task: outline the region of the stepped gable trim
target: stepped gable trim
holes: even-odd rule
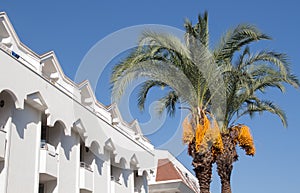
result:
[[[31,54],[31,55],[37,59],[41,58],[40,57],[37,53],[34,52],[24,44],[21,42],[15,30],[14,29],[14,28],[7,15],[5,12],[0,12],[0,19],[2,19],[5,25],[6,29],[11,37],[12,37],[17,44],[17,48],[18,47],[24,50],[25,50]]]
[[[112,123],[115,124],[121,123],[122,124],[127,128],[128,128],[136,134],[134,135],[138,135],[142,137],[145,141],[149,141],[148,139],[144,137],[140,126],[137,120],[136,119],[129,123],[125,121],[124,120],[116,103],[112,103],[112,104],[106,107],[106,108],[110,113],[111,111],[112,117]],[[115,120],[116,122],[113,121]]]
[[[140,135],[144,140],[149,142],[149,140],[143,136],[141,129],[137,120],[135,120],[130,123],[124,121],[118,108],[116,104],[114,103],[108,106],[104,106],[102,103],[97,100],[90,84],[88,80],[84,80],[84,81],[78,84],[65,75],[61,66],[54,51],[50,51],[40,55],[36,53],[29,48],[21,42],[13,26],[5,12],[0,12],[0,22],[3,22],[4,27],[8,34],[14,41],[19,49],[30,56],[35,60],[42,65],[46,61],[50,59],[59,76],[57,81],[61,81],[71,86],[74,91],[79,91],[84,87],[82,86],[87,86],[88,91],[93,100],[93,104],[109,112],[112,110],[117,114],[117,117],[123,125],[136,133],[136,135]],[[40,70],[34,70],[41,76],[43,76],[41,69],[42,67],[41,65]],[[73,92],[73,96],[70,96],[74,99],[76,99],[76,94],[75,96]],[[81,101],[77,101],[81,104],[84,105]]]
[[[42,63],[47,60],[50,59],[52,59],[54,66],[59,74],[63,81],[71,85],[76,89],[78,89],[78,85],[72,81],[69,77],[64,74],[63,69],[62,69],[60,64],[54,51],[50,51],[45,53],[40,56],[39,55],[40,61],[40,63]]]
[[[83,92],[84,88],[85,90],[86,88],[89,95],[92,99],[92,105],[95,105],[97,100],[90,84],[88,80],[85,80],[79,84],[78,87],[80,91],[81,92]],[[81,102],[83,105],[82,96],[83,98],[83,93],[81,93],[80,92],[81,98]]]

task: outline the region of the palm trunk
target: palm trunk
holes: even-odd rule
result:
[[[194,145],[195,147],[195,143],[191,143],[190,146],[189,154],[194,158],[193,160],[193,164],[196,177],[197,177],[200,188],[200,192],[203,193],[210,193],[210,186],[212,175],[212,166],[214,162],[214,159],[211,152],[206,152],[203,154],[202,154],[195,152]]]
[[[217,167],[218,173],[220,177],[221,181],[221,192],[224,193],[232,193],[231,188],[230,182],[231,180],[231,173],[233,166],[234,165],[225,163],[224,164],[217,161]]]
[[[222,138],[224,146],[224,150],[223,154],[219,154],[216,158],[217,167],[218,175],[220,176],[222,188],[222,193],[232,193],[231,188],[231,175],[233,167],[233,163],[237,160],[238,156],[236,150],[236,145],[231,135],[229,134],[222,134]]]
[[[224,193],[232,193],[231,189],[230,180],[226,182],[222,182],[222,188],[221,192]]]
[[[210,193],[210,186],[212,174],[212,163],[211,165],[201,166],[203,165],[195,167],[194,170],[199,183],[200,188],[200,192],[203,193]],[[197,164],[202,164],[198,162]]]

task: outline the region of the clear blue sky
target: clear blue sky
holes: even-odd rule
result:
[[[296,0],[288,1],[255,0],[242,2],[237,0],[223,1],[212,0],[208,1],[201,0],[195,1],[160,1],[156,0],[148,1],[139,0],[123,1],[69,1],[60,1],[56,0],[48,1],[0,1],[0,10],[7,13],[21,41],[34,51],[40,54],[50,50],[54,50],[66,75],[72,79],[76,78],[75,74],[85,54],[100,40],[112,33],[123,28],[143,24],[161,24],[175,27],[183,30],[183,24],[184,18],[189,18],[195,23],[198,13],[209,10],[211,44],[214,45],[225,30],[240,23],[249,23],[257,25],[264,32],[272,36],[274,40],[263,44],[264,47],[274,50],[285,52],[290,56],[293,70],[299,77],[300,73],[300,58],[299,47],[300,43],[299,4]],[[258,116],[251,120],[247,119],[241,120],[251,127],[254,136],[257,152],[255,157],[245,157],[241,151],[239,161],[235,163],[232,179],[233,193],[251,193],[255,192],[274,193],[280,193],[284,192],[295,193],[300,193],[300,165],[300,147],[299,142],[300,130],[298,125],[299,121],[299,115],[296,111],[300,109],[299,96],[299,91],[288,87],[287,92],[282,94],[277,91],[272,91],[265,97],[275,101],[286,111],[289,123],[288,129],[283,128],[279,120],[275,117],[269,114]],[[156,146],[160,146],[166,140],[172,136],[173,128],[177,128],[180,123],[179,116],[172,119],[167,119],[157,132],[147,136]],[[117,55],[101,76],[96,90],[96,94],[99,101],[107,105],[110,101],[108,78],[111,67],[114,63],[120,61]],[[132,116],[143,123],[150,119],[148,113],[139,113],[135,107],[135,99],[133,93],[129,103]],[[219,177],[214,173],[212,188],[212,193],[220,192]],[[178,158],[190,169],[190,159],[184,151]],[[100,52],[106,53],[105,49]],[[182,143],[178,140],[178,145]]]

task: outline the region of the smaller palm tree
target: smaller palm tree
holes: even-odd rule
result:
[[[231,58],[229,68],[226,63],[221,64],[227,69],[224,73],[224,77],[227,87],[227,102],[226,111],[224,119],[224,129],[222,133],[222,140],[224,144],[224,153],[216,155],[216,160],[218,172],[221,179],[222,187],[222,193],[231,193],[230,179],[233,166],[233,162],[237,161],[238,156],[236,152],[236,146],[238,145],[245,150],[246,154],[252,156],[255,154],[255,149],[250,130],[246,125],[241,124],[237,124],[237,122],[242,116],[249,115],[252,117],[256,113],[262,114],[264,112],[269,112],[278,116],[282,122],[283,126],[287,126],[286,114],[272,101],[260,99],[262,98],[257,95],[263,93],[266,88],[274,87],[283,92],[285,89],[283,82],[289,84],[297,88],[299,87],[299,82],[295,75],[291,74],[285,54],[267,51],[261,51],[255,54],[250,54],[250,50],[247,46],[235,63]]]
[[[248,32],[246,30],[241,34],[237,28],[245,29],[249,26],[239,26],[234,30],[228,32],[224,37],[219,47],[215,50],[214,55],[220,66],[224,69],[223,76],[227,90],[226,99],[227,103],[224,115],[224,122],[222,132],[222,140],[224,144],[224,150],[222,154],[217,154],[216,159],[218,173],[221,179],[222,187],[222,193],[231,193],[231,188],[230,184],[231,174],[233,167],[233,162],[237,161],[238,156],[236,152],[236,146],[238,145],[245,150],[246,154],[252,156],[256,153],[250,130],[246,125],[236,123],[242,116],[249,115],[252,117],[256,113],[262,114],[264,112],[269,112],[278,116],[285,128],[287,124],[286,116],[283,110],[278,107],[274,102],[261,99],[267,88],[276,88],[283,92],[286,90],[284,84],[289,84],[299,89],[299,81],[296,76],[291,73],[288,60],[286,54],[265,50],[260,51],[256,53],[252,53],[247,45],[240,54],[233,55],[244,45],[244,42],[248,42],[249,38],[240,38]],[[259,37],[262,33],[257,30],[252,30],[252,39],[255,40],[255,37]],[[268,36],[264,35],[264,39],[270,39]],[[226,47],[233,49],[225,49]]]

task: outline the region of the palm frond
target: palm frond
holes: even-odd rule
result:
[[[286,54],[263,50],[264,51],[260,51],[260,52],[250,56],[249,58],[245,60],[244,65],[240,68],[243,68],[252,64],[254,64],[258,62],[263,62],[261,61],[267,62],[271,65],[274,65],[278,67],[283,76],[287,76],[290,72],[288,59]]]
[[[124,73],[114,84],[112,91],[113,100],[114,99],[118,101],[122,95],[125,89],[132,81],[142,77],[150,79],[150,80],[159,81],[167,85],[172,88],[176,92],[183,102],[185,102],[192,106],[196,106],[197,104],[196,95],[195,90],[189,80],[184,74],[183,72],[177,69],[173,65],[166,63],[162,63],[161,61],[149,60],[140,63],[131,68]]]
[[[148,80],[144,82],[141,87],[138,94],[138,106],[141,111],[144,110],[144,106],[146,101],[147,95],[150,89],[157,86],[163,87],[168,86],[164,83],[159,81],[150,80]]]
[[[157,103],[156,110],[159,115],[160,115],[166,110],[168,115],[172,117],[175,115],[176,111],[176,105],[179,101],[179,98],[175,91],[170,91],[167,95],[158,100],[158,105]]]
[[[261,32],[259,29],[252,25],[245,24],[241,24],[232,30],[228,30],[226,34],[221,38],[221,42],[219,44],[216,48],[214,54],[217,62],[224,60],[232,61],[233,55],[236,51],[240,50],[240,48],[253,42],[260,40],[267,40],[271,39],[269,36]]]
[[[163,33],[159,33],[148,30],[143,32],[141,38],[140,38],[138,47],[143,47],[147,45],[152,46],[158,46],[164,48],[168,50],[173,50],[177,52],[182,56],[189,58],[190,52],[180,39],[175,36],[168,34]]]
[[[279,117],[284,127],[287,127],[287,118],[283,110],[271,101],[270,101],[264,100],[266,101],[254,101],[248,102],[246,106],[244,107],[245,109],[237,116],[240,117],[246,115],[250,115],[250,117],[253,117],[254,113],[259,113],[261,114],[266,111],[276,115]]]

